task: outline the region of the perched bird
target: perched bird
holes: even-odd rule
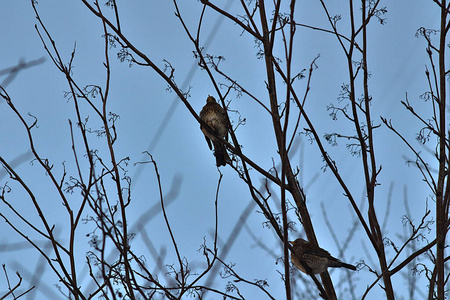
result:
[[[208,96],[205,106],[201,109],[200,116],[201,120],[207,124],[210,128],[210,130],[204,126],[200,125],[201,130],[204,134],[209,147],[212,150],[211,140],[214,146],[214,154],[216,158],[216,166],[225,166],[226,162],[230,160],[226,151],[225,146],[219,139],[223,139],[228,140],[228,123],[226,113],[224,109],[217,103],[214,97]]]
[[[291,253],[291,260],[294,265],[301,271],[308,274],[307,270],[304,267],[301,262],[302,262],[308,266],[312,274],[318,274],[326,271],[328,267],[343,267],[352,270],[356,270],[356,267],[352,265],[344,263],[330,255],[327,251],[303,239],[299,238],[292,242],[290,241],[293,247],[293,251]]]

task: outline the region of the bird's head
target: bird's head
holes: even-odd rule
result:
[[[209,95],[208,94],[207,101],[205,102],[210,103],[216,103],[216,101],[214,97]]]
[[[289,241],[289,242],[292,246],[296,248],[299,247],[303,247],[303,246],[308,244],[309,243],[305,240],[301,238],[299,238],[294,241]]]

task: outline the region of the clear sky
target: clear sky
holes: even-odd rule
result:
[[[203,258],[198,251],[205,238],[212,247],[214,223],[214,200],[219,176],[212,153],[208,148],[198,124],[174,93],[168,92],[166,83],[150,69],[117,61],[114,47],[111,51],[112,84],[108,110],[118,114],[116,151],[118,157],[129,157],[128,174],[133,180],[132,191],[133,199],[128,211],[132,229],[144,226],[158,251],[167,250],[166,264],[175,263],[175,256],[168,242],[167,231],[160,212],[147,218],[150,209],[160,202],[154,173],[150,165],[133,165],[144,159],[143,152],[149,150],[158,165],[165,195],[173,188],[179,188],[167,211],[180,251],[196,266],[202,266]],[[56,173],[62,173],[62,161],[69,168],[74,168],[68,119],[75,120],[73,105],[63,94],[69,90],[62,73],[58,71],[46,53],[35,29],[36,17],[29,1],[0,1],[0,38],[1,42],[0,71],[21,62],[45,58],[45,62],[21,72],[5,88],[22,114],[30,113],[37,117],[39,127],[33,131],[38,151],[52,162]],[[373,99],[373,120],[380,123],[379,115],[391,119],[395,126],[413,143],[420,124],[399,104],[407,92],[409,101],[425,113],[431,109],[418,98],[426,89],[425,67],[428,63],[424,40],[414,36],[418,27],[437,28],[438,11],[432,1],[386,1],[388,12],[385,26],[373,21],[369,28],[369,49],[370,86]],[[199,69],[192,52],[193,48],[174,12],[173,1],[131,1],[119,4],[122,29],[129,40],[162,68],[164,58],[175,67],[175,81],[184,89],[191,88],[189,101],[198,113],[209,95],[217,96],[205,73]],[[219,254],[237,223],[242,229],[224,261],[236,263],[236,270],[249,279],[267,279],[269,284],[268,290],[278,299],[284,295],[284,287],[277,270],[282,272],[282,266],[257,244],[262,243],[276,255],[281,256],[281,245],[271,230],[261,226],[265,220],[254,205],[244,221],[239,218],[252,201],[247,187],[228,165],[220,170],[224,174],[219,194]],[[304,186],[311,215],[320,245],[344,261],[354,264],[362,260],[370,262],[376,258],[369,247],[367,239],[360,228],[346,254],[340,253],[323,219],[321,204],[327,206],[327,216],[338,238],[345,239],[356,217],[332,174],[321,170],[323,163],[315,145],[300,137],[299,151],[292,156],[300,165],[300,181]],[[40,0],[37,6],[42,19],[55,41],[64,61],[69,61],[72,50],[76,49],[73,76],[81,85],[104,84],[102,24],[79,1]],[[321,135],[340,129],[352,132],[342,119],[332,122],[325,107],[331,103],[337,104],[341,84],[348,82],[343,53],[334,36],[300,27],[297,32],[295,67],[299,70],[306,68],[319,53],[306,108]],[[389,187],[393,184],[392,201],[384,234],[401,243],[397,235],[404,230],[401,217],[406,213],[403,201],[406,189],[412,219],[419,220],[425,209],[425,201],[430,194],[417,169],[405,165],[405,157],[414,157],[392,132],[382,125],[376,133],[378,163],[383,166],[377,194],[379,217],[385,216]],[[253,39],[232,22],[207,9],[200,40],[209,52],[227,58],[220,66],[261,99],[267,100],[263,61],[256,59],[256,49]],[[0,99],[0,156],[11,162],[20,157],[17,168],[40,198],[41,204],[63,238],[68,229],[63,218],[64,210],[42,169],[31,163],[26,132],[4,101]],[[272,168],[272,157],[277,159],[276,144],[268,115],[249,98],[230,95],[230,109],[239,111],[247,123],[236,131],[246,155],[266,169]],[[0,263],[6,264],[10,275],[19,270],[28,285],[39,266],[37,252],[16,244],[23,241],[1,220],[0,225]],[[360,158],[350,156],[342,140],[337,148],[326,145],[344,178],[352,182],[351,188],[355,195],[364,195]],[[330,28],[318,1],[298,1],[296,22],[314,26]],[[181,11],[189,28],[195,32],[202,7],[200,1],[179,1]],[[57,282],[47,267],[42,272],[48,279],[34,292],[39,300],[45,293],[61,297],[54,286]],[[22,192],[17,191],[12,201],[30,221],[36,219],[37,215]],[[355,293],[358,299],[374,277],[364,269],[353,275],[357,283]],[[331,14],[342,14],[343,20],[338,24],[343,33],[348,33],[347,7],[330,4]],[[77,251],[81,262],[88,245],[89,227],[81,228]],[[233,13],[241,13],[237,1],[218,1]],[[404,280],[399,274],[395,281],[401,300]],[[135,244],[144,256],[147,249],[137,235]],[[297,220],[297,233],[291,233],[292,239],[304,235],[300,224]],[[347,276],[346,272],[335,270],[331,276],[337,279]],[[0,184],[13,181],[0,170]],[[368,299],[378,299],[381,291],[375,288]],[[426,281],[419,281],[418,290],[427,291]],[[217,288],[223,290],[226,281],[216,281]],[[299,81],[297,88],[302,92],[306,81]],[[281,44],[276,46],[275,51],[282,55]],[[87,269],[79,268],[80,272],[86,272],[85,279],[88,283]],[[5,84],[5,76],[0,74],[0,83]],[[4,280],[0,276],[0,287],[4,288]],[[0,203],[0,212],[7,208]],[[237,114],[230,114],[236,122]]]

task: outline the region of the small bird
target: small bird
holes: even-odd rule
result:
[[[224,143],[221,142],[220,139],[228,140],[228,123],[227,116],[225,111],[216,101],[214,97],[208,96],[205,106],[201,109],[200,116],[201,120],[209,126],[211,130],[209,130],[204,126],[200,125],[201,130],[204,134],[209,147],[212,150],[211,140],[213,142],[214,148],[214,155],[216,158],[216,166],[225,166],[226,162],[230,160],[228,155],[226,151]]]
[[[332,256],[331,256],[329,252],[303,239],[299,238],[292,242],[290,241],[293,247],[293,251],[291,253],[291,260],[294,265],[301,271],[308,274],[307,270],[304,267],[301,262],[301,261],[308,266],[312,274],[319,274],[326,271],[328,267],[343,267],[352,270],[356,270],[356,267],[352,265],[344,263]]]

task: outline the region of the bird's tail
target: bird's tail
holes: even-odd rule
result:
[[[340,262],[340,267],[342,267],[352,270],[356,270],[358,269],[354,266],[353,265],[342,262]]]
[[[221,166],[226,166],[226,162],[229,161],[230,161],[230,159],[225,148],[225,145],[219,141],[218,140],[214,142],[214,154],[216,158],[216,164],[218,167]]]

